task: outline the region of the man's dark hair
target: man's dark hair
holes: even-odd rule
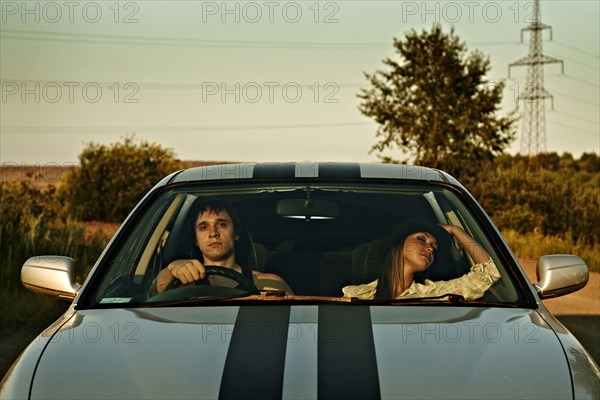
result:
[[[241,220],[236,210],[228,203],[219,199],[199,197],[195,200],[190,209],[189,216],[190,214],[190,222],[192,233],[195,236],[195,224],[197,219],[200,214],[206,211],[211,211],[218,213],[224,210],[227,212],[232,220],[235,237],[239,237],[242,227]]]
[[[241,241],[236,241],[235,248],[235,258],[242,269],[242,274],[252,281],[253,277],[252,272],[252,265],[256,265],[256,257],[250,236],[248,232],[245,233],[246,237],[245,242],[242,235],[242,224],[239,215],[234,207],[228,202],[218,199],[212,198],[200,197],[195,200],[190,209],[189,214],[191,237],[195,239],[195,225],[198,215],[206,211],[212,211],[218,213],[224,210],[228,213],[232,221],[234,234]],[[190,252],[190,258],[198,259],[204,264],[204,256],[197,245],[193,245]],[[249,248],[242,243],[249,243]]]

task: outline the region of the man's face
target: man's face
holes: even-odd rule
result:
[[[234,228],[232,220],[227,211],[223,210],[218,213],[211,209],[208,209],[198,215],[195,225],[195,230],[196,242],[204,256],[204,265],[223,265],[235,255],[235,241],[237,238],[234,233]]]

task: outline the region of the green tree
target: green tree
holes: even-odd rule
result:
[[[448,34],[444,33],[440,25],[435,24],[430,31],[423,30],[420,34],[413,30],[407,34],[404,40],[394,39],[394,46],[400,60],[387,59],[383,61],[388,70],[365,75],[372,87],[361,90],[358,96],[363,100],[359,108],[364,115],[372,118],[380,125],[375,135],[380,139],[370,150],[379,152],[397,147],[404,151],[414,154],[414,162],[420,165],[443,169],[459,177],[477,171],[483,162],[489,162],[506,148],[513,139],[512,124],[515,120],[511,115],[504,117],[496,116],[500,106],[504,82],[494,84],[485,79],[490,67],[489,59],[477,51],[467,54],[466,47],[452,31]],[[379,156],[386,162],[395,162],[391,158]]]
[[[63,194],[69,205],[70,210],[77,219],[89,221],[121,222],[149,189],[169,173],[180,169],[180,164],[171,149],[166,149],[157,144],[143,141],[137,145],[132,138],[126,138],[121,142],[115,143],[108,146],[89,143],[79,157],[80,167],[69,175],[63,189]]]

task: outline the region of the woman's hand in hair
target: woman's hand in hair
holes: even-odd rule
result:
[[[475,240],[468,234],[464,230],[457,226],[448,224],[439,224],[444,229],[451,235],[457,239],[461,246],[470,256],[476,264],[482,263],[487,261],[491,258],[488,252]]]

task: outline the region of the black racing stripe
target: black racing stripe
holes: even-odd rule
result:
[[[319,307],[318,322],[318,399],[380,399],[380,390],[369,306],[357,306],[323,305]]]
[[[354,179],[361,178],[360,167],[358,163],[339,163],[332,162],[328,163],[318,163],[318,178],[339,178]]]
[[[261,163],[254,166],[253,175],[253,179],[266,178],[274,179],[285,178],[294,178],[296,174],[296,163]]]
[[[290,306],[242,306],[239,310],[227,355],[220,388],[219,399],[239,399],[243,398],[258,399],[281,399],[282,395],[285,359],[290,313]]]

